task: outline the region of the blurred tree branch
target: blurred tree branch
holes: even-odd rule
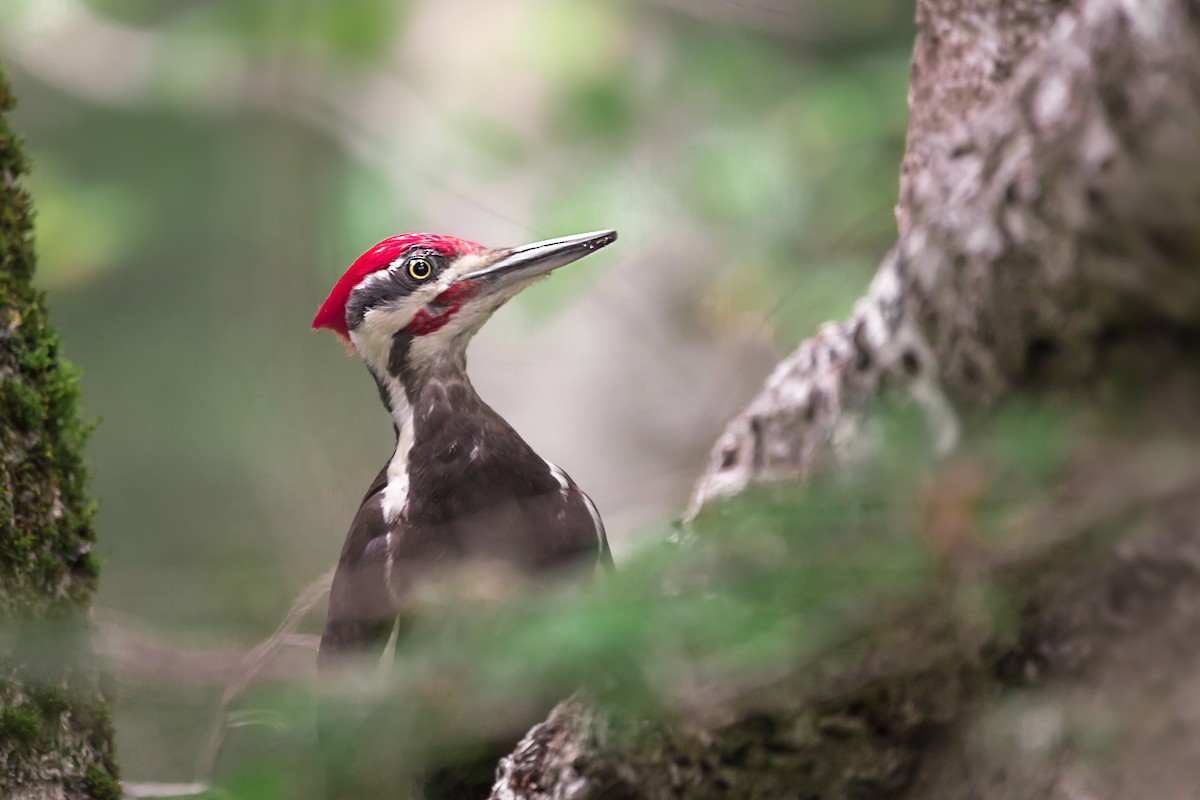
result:
[[[948,595],[935,587],[910,618],[886,616],[859,647],[713,708],[629,735],[613,735],[607,717],[580,703],[565,703],[502,763],[493,798],[682,797],[1076,797],[1165,796],[1197,785],[1198,725],[1178,711],[1179,698],[1197,696],[1195,643],[1200,637],[1200,557],[1195,348],[1200,330],[1200,6],[1190,0],[1161,0],[1132,4],[1109,0],[920,0],[910,93],[910,125],[897,215],[901,235],[850,319],[826,326],[779,364],[759,396],[727,425],[695,490],[688,518],[702,518],[716,502],[757,482],[804,478],[870,461],[880,397],[908,398],[926,412],[933,450],[945,452],[986,418],[984,412],[1017,395],[1067,398],[1110,444],[1081,459],[1068,480],[1021,517],[1026,548],[982,568],[947,564],[949,583],[999,587],[1017,614],[1013,630],[956,625]],[[1104,744],[1089,738],[1099,710],[1112,704],[1124,714]]]
[[[1160,351],[1162,337],[1143,337],[1149,326],[1193,331],[1200,302],[1200,280],[1192,266],[1200,241],[1195,229],[1199,202],[1189,177],[1199,155],[1193,145],[1197,122],[1195,42],[1186,26],[1188,3],[1153,3],[1133,13],[1106,2],[1080,3],[1057,14],[1055,3],[1025,3],[1019,15],[1007,3],[921,3],[913,70],[910,126],[897,214],[902,234],[850,319],[828,325],[778,365],[763,391],[719,438],[693,497],[692,516],[709,500],[737,492],[752,482],[804,475],[865,447],[862,414],[885,387],[897,387],[929,410],[936,434],[948,445],[959,413],[1025,390],[1103,391],[1118,372],[1113,357],[1128,366]]]

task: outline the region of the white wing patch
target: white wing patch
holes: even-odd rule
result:
[[[393,595],[392,586],[393,557],[394,543],[395,537],[390,530],[385,536],[384,559],[383,569],[385,582],[389,595]]]
[[[562,469],[553,463],[546,461],[548,467],[551,475],[559,484],[564,495],[568,493],[570,489],[570,479]]]
[[[580,493],[584,500],[594,525],[597,537],[600,555],[602,558],[606,544],[606,536],[605,529],[597,508],[594,503],[588,495],[581,491]]]
[[[606,544],[606,532],[598,510],[594,503],[588,495],[576,487],[576,490],[582,498],[592,520],[597,538],[598,549],[601,559],[605,550]],[[546,461],[551,475],[559,484],[564,497],[568,495],[571,489],[571,482],[565,471],[553,463]]]

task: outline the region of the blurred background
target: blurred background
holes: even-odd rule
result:
[[[901,0],[276,0],[0,0],[0,50],[20,103],[12,118],[32,158],[40,275],[69,358],[81,368],[85,415],[101,421],[89,445],[103,574],[96,607],[102,624],[180,650],[240,653],[274,629],[299,591],[334,564],[357,501],[393,447],[391,428],[367,371],[331,336],[309,332],[311,317],[335,280],[359,253],[387,235],[412,230],[443,232],[499,247],[612,226],[620,242],[524,293],[489,323],[470,350],[471,374],[481,394],[543,454],[564,468],[596,499],[619,562],[670,528],[723,421],[752,396],[775,360],[824,320],[845,316],[894,236],[892,210],[903,143],[912,7]],[[115,713],[123,775],[132,780],[190,780],[221,689],[218,679],[199,676],[184,690],[177,681],[120,682]]]

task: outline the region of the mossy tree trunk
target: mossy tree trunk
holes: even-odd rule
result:
[[[60,357],[58,337],[49,324],[45,296],[32,285],[34,266],[31,200],[19,181],[29,168],[19,141],[0,114],[0,765],[0,796],[7,798],[117,798],[121,795],[113,753],[112,729],[98,667],[90,647],[90,603],[98,569],[92,551],[94,505],[86,493],[86,474],[81,455],[88,428],[79,419],[77,373]],[[15,102],[6,76],[0,68],[0,112],[8,112]]]

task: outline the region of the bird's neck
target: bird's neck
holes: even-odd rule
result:
[[[388,347],[366,349],[359,347],[365,362],[378,386],[380,397],[392,420],[399,439],[416,424],[413,409],[423,402],[428,402],[432,394],[434,402],[447,386],[459,387],[474,396],[474,390],[466,373],[465,347],[450,347],[434,353],[423,352],[414,345],[413,337],[402,331],[393,336]]]
[[[478,396],[466,373],[464,358],[447,358],[424,364],[420,368],[399,370],[394,373],[372,370],[383,402],[393,422],[396,436],[396,447],[386,469],[387,477],[383,497],[384,516],[390,523],[406,513],[411,485],[411,463],[415,449],[434,450],[449,456],[460,450],[468,452],[481,433],[468,424],[470,420],[494,414]]]

